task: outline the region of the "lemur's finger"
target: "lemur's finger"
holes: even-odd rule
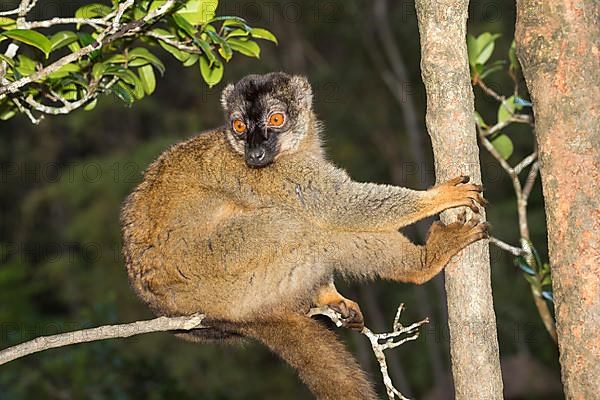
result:
[[[457,222],[461,224],[465,224],[466,220],[466,211],[462,211],[457,217]]]

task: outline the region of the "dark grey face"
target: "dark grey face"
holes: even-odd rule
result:
[[[309,83],[304,78],[283,73],[272,73],[264,75],[249,75],[239,81],[234,85],[228,85],[223,92],[222,101],[226,116],[227,138],[233,149],[243,156],[247,165],[253,168],[263,167],[273,162],[280,154],[296,150],[301,140],[306,133],[310,115],[312,97]]]

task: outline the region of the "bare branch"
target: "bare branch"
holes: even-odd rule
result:
[[[196,54],[200,54],[202,53],[198,48],[193,46],[189,46],[179,41],[173,40],[170,37],[153,32],[147,32],[146,36],[155,38],[164,42],[182,51]]]
[[[523,249],[509,244],[504,242],[501,240],[495,237],[490,237],[489,240],[491,244],[493,244],[499,248],[506,251],[510,253],[514,256],[520,256],[525,254],[526,253]]]
[[[43,336],[21,344],[0,351],[0,365],[5,364],[16,359],[35,353],[54,348],[75,344],[115,338],[124,338],[136,335],[154,332],[181,330],[201,329],[206,327],[201,324],[204,318],[204,314],[195,314],[190,316],[176,317],[161,317],[150,320],[133,322],[128,324],[110,325],[59,334],[48,336]]]
[[[97,29],[101,26],[108,26],[109,24],[105,18],[93,18],[89,19],[85,18],[64,18],[57,17],[47,20],[26,22],[23,24],[23,28],[28,29],[44,28],[48,28],[57,25],[78,24],[82,24],[89,25]]]
[[[536,161],[532,166],[528,175],[526,179],[522,194],[525,201],[528,199],[536,179],[537,175],[539,171],[539,161]]]
[[[498,101],[502,103],[504,103],[505,99],[505,97],[500,95],[486,85],[483,80],[479,79],[475,80],[475,84],[481,88],[484,92]]]
[[[161,317],[149,320],[132,322],[127,324],[109,325],[41,337],[10,347],[0,351],[0,366],[28,355],[50,349],[76,344],[116,338],[125,338],[137,335],[156,332],[203,329],[208,327],[202,324],[206,315],[198,313],[190,316],[168,317]],[[408,400],[394,386],[389,375],[384,351],[391,349],[418,338],[419,334],[418,330],[423,324],[428,323],[428,318],[405,327],[399,321],[403,307],[402,303],[398,308],[393,325],[393,331],[388,333],[374,333],[365,327],[360,332],[368,338],[378,361],[388,395],[389,400],[399,399]],[[342,316],[328,307],[312,308],[307,315],[311,317],[317,315],[328,316],[337,327],[342,327]]]
[[[538,156],[536,151],[534,151],[534,152],[525,158],[514,167],[514,174],[519,175],[524,169],[530,165],[535,161],[536,161]]]
[[[423,325],[429,322],[427,318],[405,327],[398,321],[405,306],[400,303],[393,324],[393,331],[386,333],[375,333],[366,327],[360,333],[368,338],[375,356],[379,364],[383,380],[389,400],[393,400],[397,398],[403,400],[410,400],[395,388],[389,374],[388,370],[387,361],[384,352],[386,350],[395,348],[407,342],[417,339],[419,335],[418,329]],[[331,319],[334,324],[339,327],[342,326],[342,320],[340,315],[328,307],[323,307],[319,308],[314,308],[309,311],[308,316],[323,315]]]

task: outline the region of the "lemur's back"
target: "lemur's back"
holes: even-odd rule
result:
[[[229,201],[205,185],[206,181],[213,172],[210,167],[214,152],[223,152],[225,144],[219,137],[218,130],[202,134],[167,150],[147,168],[142,181],[126,200],[121,213],[124,256],[131,284],[136,291],[156,312],[167,314],[182,314],[200,311],[204,300],[190,301],[184,298],[192,281],[200,285],[209,283],[210,271],[202,271],[202,267],[211,265],[209,251],[202,251],[209,248],[208,240],[211,232],[220,220],[232,216],[236,209]],[[194,309],[185,309],[185,305],[193,305]],[[205,294],[210,295],[210,285]]]

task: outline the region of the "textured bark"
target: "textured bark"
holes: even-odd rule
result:
[[[518,56],[533,100],[548,228],[549,251],[552,273],[562,378],[567,399],[597,399],[600,394],[600,123],[599,115],[600,95],[600,51],[598,46],[600,35],[600,3],[596,0],[546,2],[545,1],[517,1],[517,20],[516,35]]]
[[[474,119],[473,94],[470,81],[466,44],[466,27],[468,0],[416,0],[416,7],[419,26],[422,57],[421,62],[422,74],[427,94],[427,107],[426,122],[433,146],[437,181],[441,182],[462,174],[468,174],[476,183],[481,180],[478,150]],[[446,267],[446,281],[452,366],[456,399],[502,399],[502,387],[497,336],[490,281],[489,245],[487,241],[481,241],[468,247]],[[457,211],[442,213],[441,220],[447,223],[455,219]]]

